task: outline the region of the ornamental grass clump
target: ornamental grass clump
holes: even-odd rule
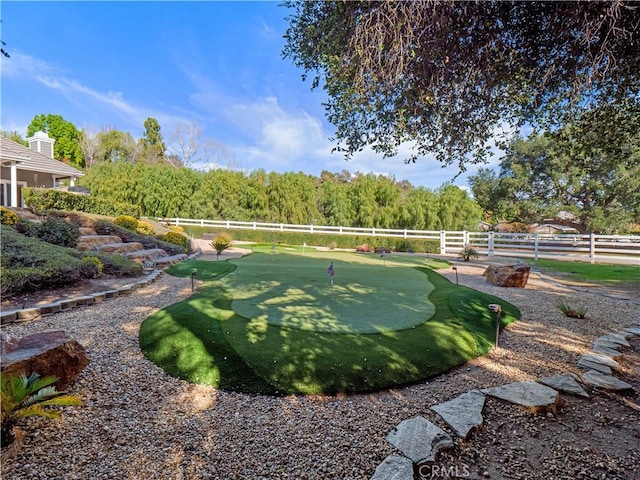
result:
[[[566,316],[571,318],[582,319],[586,319],[587,307],[583,306],[574,306],[566,302],[560,302],[558,305],[559,310]]]

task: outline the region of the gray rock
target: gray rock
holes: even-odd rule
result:
[[[601,340],[596,339],[593,343],[593,346],[602,346],[607,348],[619,350],[623,347],[621,344],[612,342],[611,341]]]
[[[394,455],[390,455],[381,463],[377,466],[374,474],[370,480],[414,480],[413,463],[409,458]]]
[[[481,390],[484,393],[525,407],[534,412],[542,412],[551,411],[555,413],[557,409],[557,403],[559,399],[559,393],[555,390],[549,387],[536,382],[528,381],[523,381]]]
[[[600,355],[596,353],[586,353],[580,358],[590,362],[597,363],[607,366],[615,370],[620,369],[620,365],[615,361],[609,357],[604,355]]]
[[[453,442],[451,436],[423,417],[417,416],[400,422],[385,438],[388,442],[399,450],[406,456],[416,463],[434,462],[439,451],[445,448],[449,448],[453,446]]]
[[[539,382],[561,392],[569,393],[588,398],[589,396],[579,383],[577,375],[570,373],[556,375],[542,378]]]
[[[610,367],[603,365],[599,363],[592,362],[581,358],[578,362],[577,365],[588,370],[595,370],[600,372],[604,374],[611,375],[612,371]]]
[[[623,338],[623,339],[627,340],[633,337],[634,336],[633,333],[629,332],[625,330],[621,330],[623,331],[619,331],[611,333],[610,335]]]
[[[595,341],[605,341],[614,343],[622,346],[629,347],[630,345],[626,340],[620,336],[616,336],[615,334],[607,334],[609,335],[605,335],[598,337],[597,337]]]
[[[482,412],[485,401],[485,395],[478,391],[474,390],[460,395],[452,400],[431,407],[431,409],[440,415],[444,420],[456,433],[459,437],[466,438],[472,429],[476,428],[482,425],[483,421]]]
[[[594,344],[592,348],[593,352],[610,357],[615,360],[622,358],[623,354],[617,350],[598,344]]]
[[[625,328],[625,331],[631,333],[635,335],[640,335],[640,326],[632,326],[634,327],[629,327]]]
[[[618,390],[624,390],[633,389],[633,386],[612,376],[601,373],[597,371],[592,370],[583,374],[582,377],[583,381],[589,385],[600,388],[617,391]]]

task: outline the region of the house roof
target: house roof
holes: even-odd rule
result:
[[[0,137],[0,162],[4,167],[12,162],[18,162],[17,167],[18,170],[24,170],[48,173],[62,177],[76,177],[83,176],[84,173],[64,163],[46,156],[36,151],[30,149],[18,143],[1,136]]]

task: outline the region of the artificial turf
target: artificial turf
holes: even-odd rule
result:
[[[486,306],[491,303],[500,303],[503,308],[501,322],[503,326],[519,318],[519,310],[506,301],[450,282],[428,267],[429,261],[422,257],[392,255],[386,258],[373,255],[337,254],[268,254],[256,253],[231,262],[186,261],[172,268],[169,273],[187,276],[197,269],[197,278],[204,282],[189,299],[159,311],[144,321],[140,331],[140,344],[145,355],[172,375],[197,383],[209,384],[222,389],[265,394],[315,394],[354,393],[375,391],[432,377],[490,350],[495,338],[495,319]],[[335,268],[333,297],[326,269],[329,258],[333,259]],[[340,303],[339,295],[357,297]],[[317,320],[304,322],[306,311]],[[347,279],[359,287],[347,289]],[[286,305],[289,294],[294,305]],[[350,316],[351,308],[359,313]],[[336,290],[339,282],[344,290]]]

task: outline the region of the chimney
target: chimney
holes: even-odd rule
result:
[[[54,147],[55,139],[50,138],[46,132],[38,131],[32,137],[26,138],[29,143],[29,148],[34,151],[36,151],[52,159],[54,158]]]

